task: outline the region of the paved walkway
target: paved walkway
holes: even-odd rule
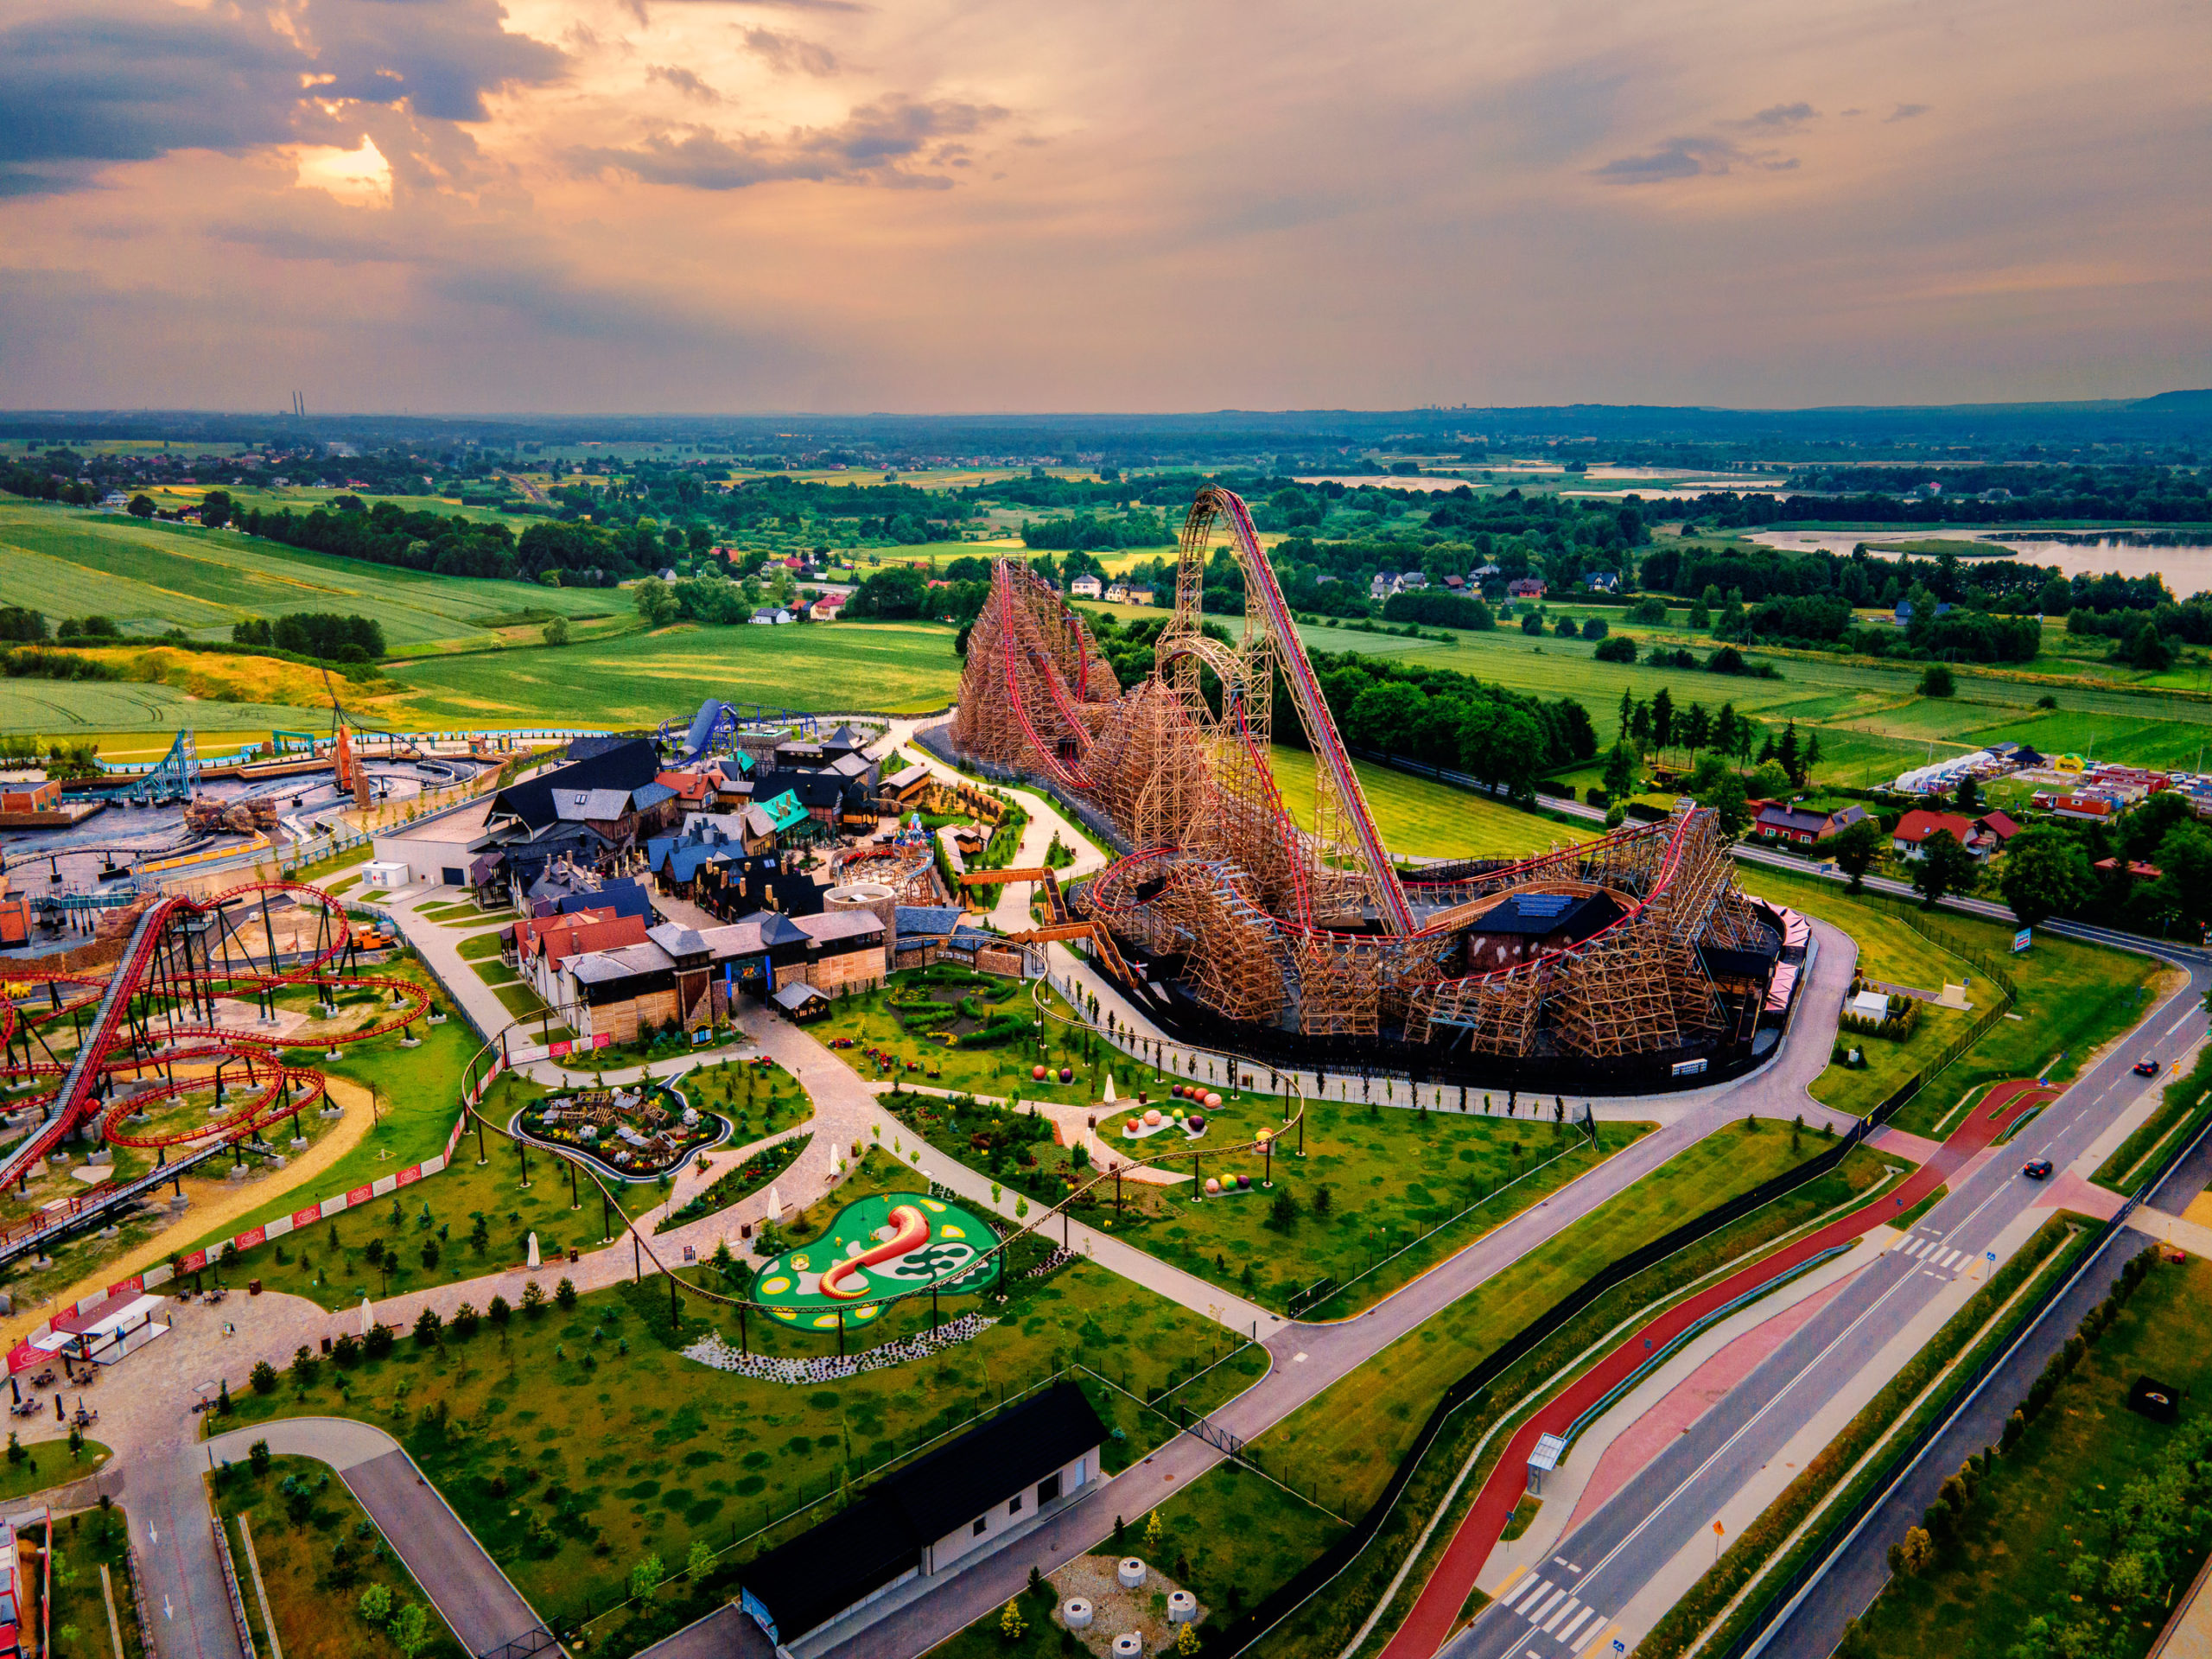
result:
[[[275,1454],[309,1457],[328,1464],[342,1478],[468,1653],[476,1654],[523,1636],[539,1624],[538,1616],[392,1437],[372,1425],[345,1418],[306,1417],[281,1420],[218,1435],[199,1449],[219,1461],[243,1462],[252,1442],[265,1440]]]

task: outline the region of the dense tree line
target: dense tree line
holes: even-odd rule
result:
[[[1159,514],[1141,511],[1103,519],[1084,512],[1068,518],[1022,523],[1020,535],[1027,547],[1043,550],[1096,551],[1172,544],[1175,538]]]
[[[272,647],[300,656],[334,662],[378,661],[386,654],[386,642],[379,622],[360,615],[325,613],[292,613],[275,619],[251,618],[234,624],[232,635],[233,644]]]

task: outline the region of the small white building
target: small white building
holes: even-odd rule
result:
[[[755,1560],[744,1572],[739,1604],[780,1651],[821,1651],[849,1639],[891,1611],[886,1598],[913,1580],[959,1570],[1057,1514],[1104,1478],[1100,1458],[1107,1431],[1080,1388],[1065,1380],[1032,1396],[874,1484],[842,1511]]]
[[[1071,598],[1096,600],[1102,597],[1103,585],[1097,577],[1087,575],[1076,577],[1069,585]]]

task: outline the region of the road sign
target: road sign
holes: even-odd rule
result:
[[[2027,951],[2031,947],[2032,929],[2024,927],[2018,930],[2014,937],[2011,950],[2016,954]]]
[[[1997,1255],[1994,1249],[1986,1251],[1986,1258],[1989,1262],[1993,1264],[1997,1259]]]

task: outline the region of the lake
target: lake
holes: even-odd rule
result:
[[[2212,590],[2212,545],[2139,547],[2108,539],[2086,544],[2038,539],[1997,542],[1999,535],[2033,536],[2033,531],[2016,532],[1935,525],[1897,528],[1881,531],[1765,531],[1752,532],[1749,540],[1787,550],[1824,550],[1845,556],[1863,542],[1872,556],[1896,556],[1885,545],[1902,541],[1936,539],[1981,542],[1993,545],[1993,556],[2006,556],[2057,569],[2069,576],[2113,572],[2132,577],[2158,573],[2177,596],[2186,597]]]

